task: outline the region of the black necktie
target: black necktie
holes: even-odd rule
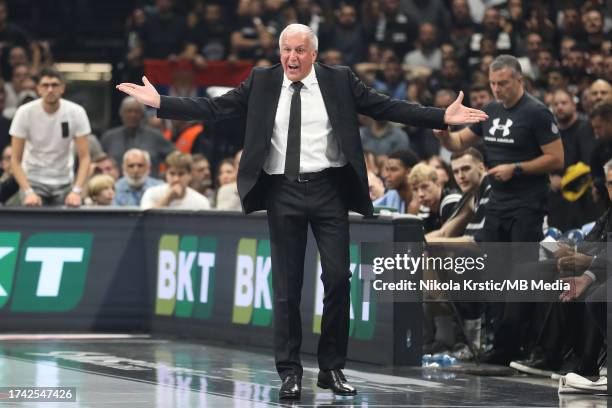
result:
[[[301,134],[301,104],[300,91],[304,83],[298,81],[291,84],[294,91],[291,101],[288,134],[284,174],[289,180],[294,181],[298,178],[300,166]]]

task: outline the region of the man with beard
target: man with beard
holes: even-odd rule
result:
[[[469,95],[470,107],[477,109],[482,109],[489,103],[493,100],[490,88],[487,86],[479,84],[474,84],[470,89]]]
[[[190,186],[192,188],[201,194],[205,196],[210,200],[213,198],[215,193],[212,187],[212,177],[210,167],[210,163],[207,157],[202,154],[198,153],[192,156],[193,161]]]
[[[437,30],[433,24],[429,23],[424,23],[419,26],[419,35],[418,40],[416,43],[416,49],[408,53],[404,58],[404,64],[405,64],[415,67],[424,67],[433,70],[440,69],[442,65],[442,53],[438,45]]]
[[[104,151],[118,163],[121,162],[127,150],[134,148],[141,149],[147,151],[151,160],[152,174],[156,175],[160,164],[168,154],[175,150],[175,147],[171,141],[166,140],[159,131],[143,123],[145,112],[145,106],[132,97],[127,97],[122,100],[119,109],[122,125],[108,130],[101,136],[101,144]]]
[[[332,29],[330,28],[328,33],[322,33],[322,42],[323,48],[327,50],[332,49],[338,50],[342,53],[344,64],[351,66],[366,59],[367,34],[359,22],[357,16],[357,11],[354,5],[348,4],[342,4],[337,12],[337,23]],[[319,30],[324,32],[329,27],[321,26]]]
[[[115,187],[116,194],[112,205],[123,206],[139,206],[142,197],[146,190],[150,187],[162,184],[162,181],[149,176],[151,167],[151,161],[149,153],[146,151],[134,148],[129,150],[124,154],[122,166],[124,176],[116,182]]]
[[[571,94],[562,88],[553,93],[553,112],[558,124],[564,148],[565,168],[580,161],[584,163],[589,163],[591,153],[595,139],[592,127],[588,121],[578,116],[576,105]]]

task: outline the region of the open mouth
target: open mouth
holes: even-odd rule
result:
[[[297,64],[287,64],[288,72],[293,73],[297,73],[299,69],[299,65]]]

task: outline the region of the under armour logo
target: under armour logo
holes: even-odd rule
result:
[[[510,135],[510,128],[513,124],[512,120],[508,118],[505,124],[500,124],[500,120],[501,119],[497,118],[493,120],[493,126],[489,129],[489,133],[493,136],[497,130],[503,130],[503,137]]]

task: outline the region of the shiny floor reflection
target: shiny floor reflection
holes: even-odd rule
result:
[[[146,338],[67,339],[29,340],[25,339],[0,341],[0,385],[5,386],[73,386],[77,388],[77,403],[44,403],[43,407],[66,406],[101,407],[255,407],[284,406],[399,407],[435,406],[440,407],[474,406],[481,407],[527,406],[546,407],[606,406],[606,397],[578,396],[559,398],[555,383],[550,380],[525,382],[526,378],[504,378],[482,377],[410,368],[389,369],[376,366],[351,363],[345,372],[350,381],[358,388],[359,394],[354,397],[335,397],[330,392],[316,387],[317,370],[315,360],[306,355],[302,397],[298,403],[290,404],[279,402],[277,395],[280,381],[275,371],[271,353],[266,350],[240,350],[213,345]],[[9,402],[0,399],[0,405],[22,407],[39,405]]]

